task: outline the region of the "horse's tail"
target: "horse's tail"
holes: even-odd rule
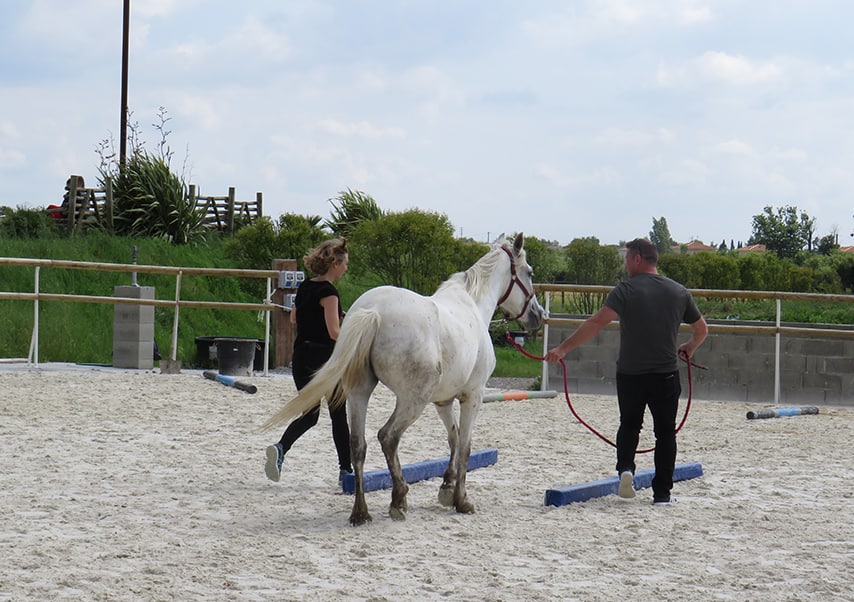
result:
[[[349,312],[342,326],[338,341],[330,358],[321,369],[316,372],[311,381],[260,427],[264,431],[284,424],[300,416],[316,407],[324,396],[331,407],[337,407],[345,403],[350,390],[363,381],[365,372],[368,368],[372,345],[380,324],[380,313],[366,309]]]

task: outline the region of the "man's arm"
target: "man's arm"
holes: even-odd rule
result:
[[[698,320],[691,324],[692,336],[688,342],[684,343],[678,347],[678,355],[687,361],[691,358],[693,354],[706,338],[708,333],[708,327],[705,319],[701,316]]]
[[[618,317],[618,314],[612,309],[608,307],[602,307],[597,313],[591,316],[580,325],[577,330],[556,347],[548,351],[545,357],[545,360],[552,363],[558,362],[569,352],[592,339],[597,334],[609,323]]]

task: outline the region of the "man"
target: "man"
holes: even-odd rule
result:
[[[619,495],[625,498],[634,497],[633,479],[636,453],[645,410],[648,405],[653,419],[656,447],[654,455],[655,473],[652,483],[653,505],[666,505],[676,501],[670,495],[677,452],[675,426],[681,387],[678,370],[678,357],[688,361],[707,336],[708,328],[692,297],[685,287],[659,274],[657,270],[657,248],[647,239],[635,239],[627,244],[625,266],[630,278],[613,288],[601,309],[579,326],[575,332],[546,354],[545,359],[550,362],[558,362],[569,352],[590,340],[614,319],[620,319],[620,344],[616,377],[620,422],[616,440],[617,454],[616,470],[620,476]],[[678,328],[683,321],[691,326],[692,335],[689,341],[677,346]]]

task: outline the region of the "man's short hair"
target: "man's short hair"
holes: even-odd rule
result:
[[[637,255],[641,256],[643,260],[652,265],[657,265],[658,257],[658,252],[656,246],[651,242],[644,238],[637,238],[625,244],[627,246],[627,252],[633,255]]]

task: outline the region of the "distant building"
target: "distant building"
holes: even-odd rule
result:
[[[692,255],[701,252],[711,252],[713,253],[718,251],[717,247],[705,244],[699,241],[694,240],[688,243],[678,244],[671,247],[672,251],[676,253],[682,253],[684,249],[685,254]]]
[[[766,252],[766,246],[762,244],[755,244],[753,245],[746,245],[736,249],[739,253],[750,252]]]

